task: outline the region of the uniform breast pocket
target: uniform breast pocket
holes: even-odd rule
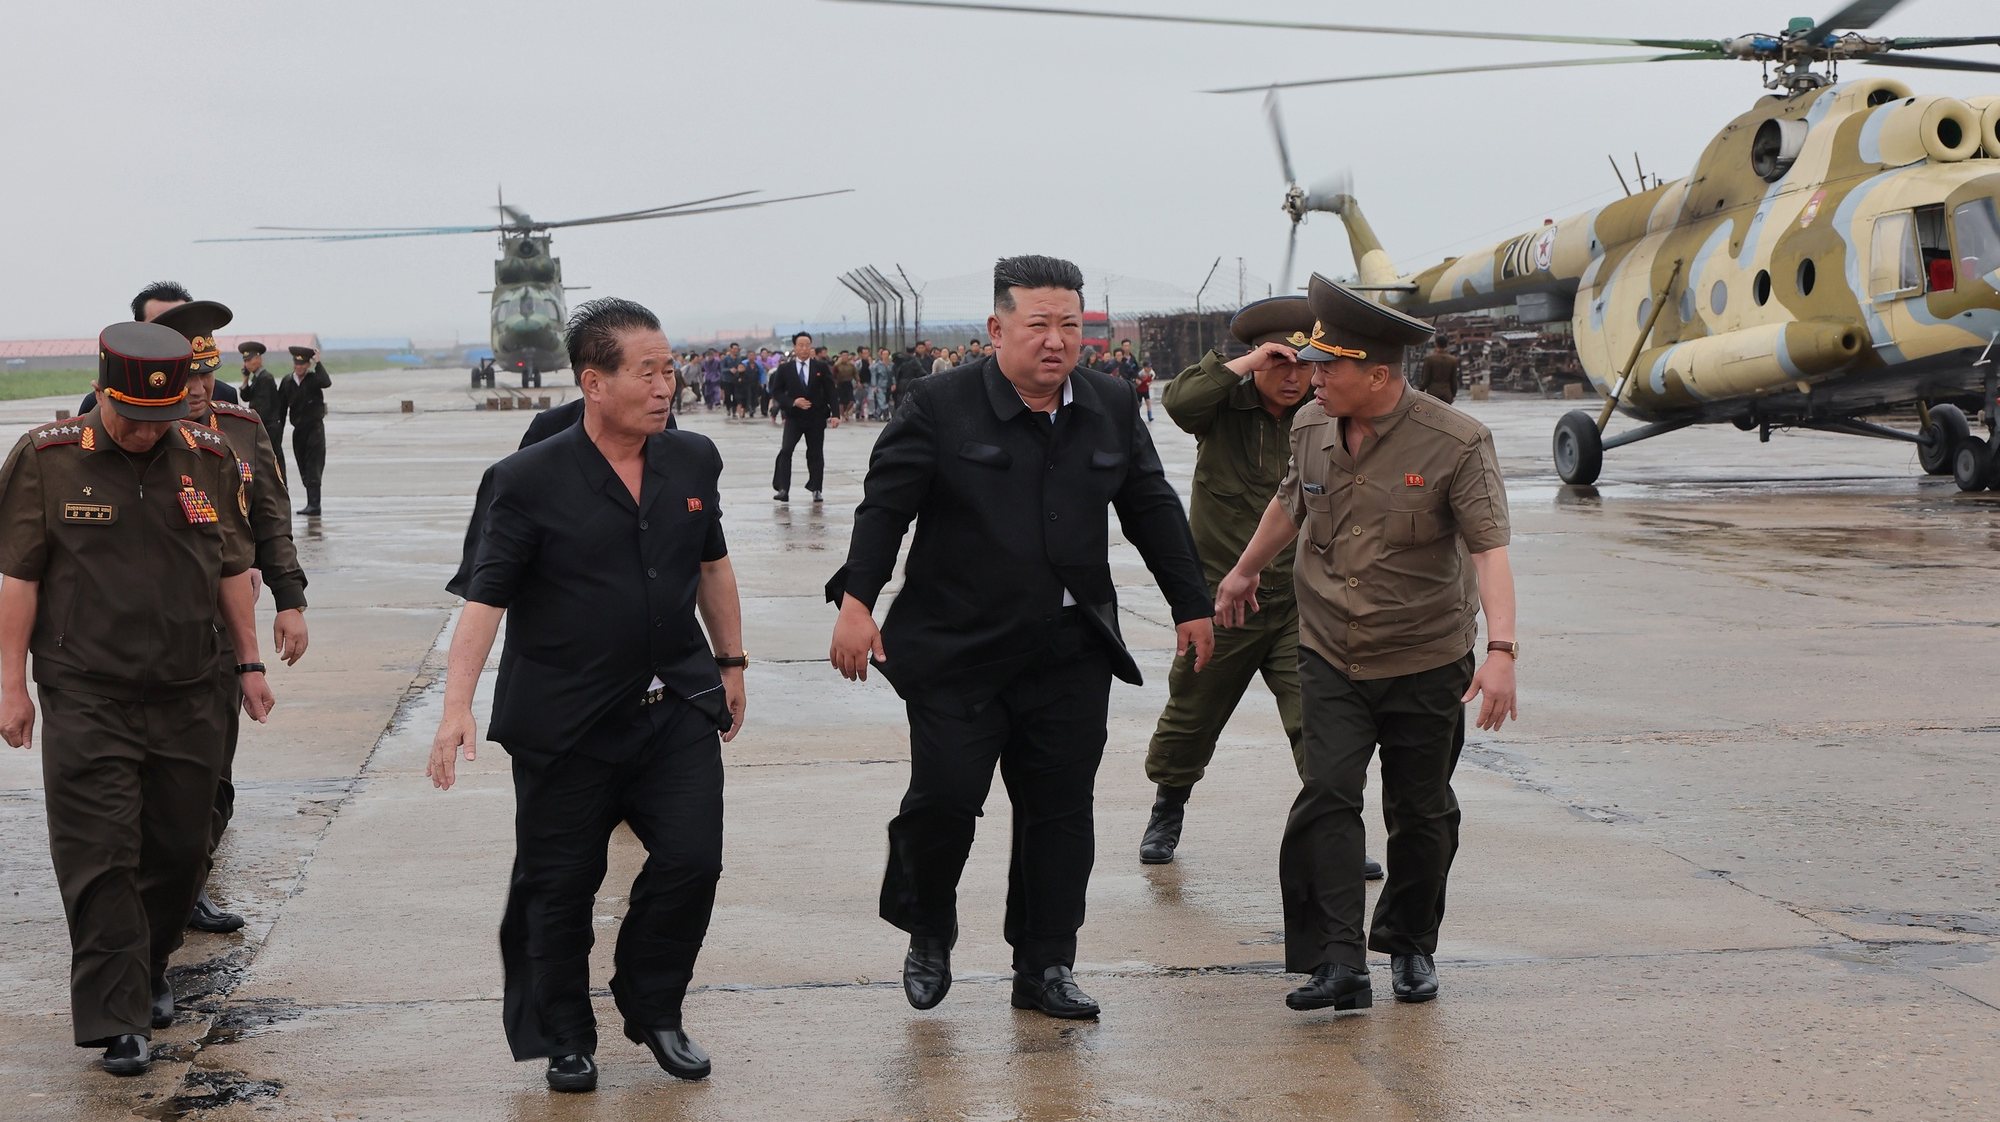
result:
[[[1446,535],[1452,529],[1443,494],[1436,491],[1394,498],[1387,512],[1383,543],[1390,549],[1409,549],[1430,545]]]
[[[1301,498],[1306,510],[1305,531],[1309,542],[1315,550],[1323,553],[1329,549],[1333,543],[1337,518],[1334,509],[1334,497],[1327,493],[1316,493],[1301,490]]]
[[[1003,471],[1012,465],[1012,455],[1005,449],[995,445],[972,441],[965,441],[961,446],[958,453],[961,458],[972,463]]]

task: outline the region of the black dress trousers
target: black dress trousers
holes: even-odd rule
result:
[[[307,494],[307,505],[318,505],[320,499],[322,478],[326,455],[326,438],[323,422],[306,425],[294,424],[293,429],[293,444],[295,465],[298,477],[303,484]]]
[[[1472,653],[1441,667],[1396,678],[1352,680],[1312,650],[1300,649],[1303,785],[1288,818],[1280,847],[1280,877],[1285,919],[1287,971],[1308,973],[1327,963],[1365,967],[1362,927],[1366,893],[1360,871],[1365,858],[1361,807],[1367,766],[1378,744],[1382,753],[1381,801],[1387,834],[1385,876],[1366,947],[1387,954],[1434,954],[1445,906],[1446,881],[1457,847],[1460,812],[1450,781],[1464,742],[1464,695],[1474,673]]]
[[[717,720],[702,708],[671,698],[609,717],[573,749],[538,767],[515,756],[517,854],[500,935],[505,980],[502,1018],[515,1060],[596,1051],[597,1035],[589,988],[593,904],[606,871],[608,842],[617,824],[628,824],[649,855],[633,884],[617,940],[611,990],[623,1020],[646,1028],[679,1028],[682,1002],[710,919],[721,867],[723,774]]]
[[[997,763],[1012,805],[1012,843],[1004,929],[1017,971],[1037,976],[1050,965],[1074,965],[1078,932],[1084,920],[1086,888],[1094,860],[1093,788],[1106,739],[1111,665],[1102,641],[1074,609],[1055,630],[1047,660],[1015,677],[994,699],[974,708],[910,700],[912,778],[898,815],[889,823],[889,855],[880,901],[881,918],[914,935],[950,938],[956,930],[957,887]]]
[[[827,424],[825,418],[799,417],[796,411],[787,409],[785,417],[781,447],[774,466],[773,488],[775,492],[789,492],[792,473],[792,464],[795,447],[803,437],[806,447],[807,480],[806,490],[815,492],[823,490],[823,473],[824,467],[823,446]]]

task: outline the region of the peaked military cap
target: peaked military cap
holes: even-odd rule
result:
[[[297,345],[293,345],[288,348],[295,362],[311,362],[317,352],[313,348]]]
[[[1388,357],[1388,353],[1422,342],[1436,332],[1433,325],[1377,302],[1366,295],[1314,273],[1309,286],[1308,299],[1316,321],[1308,344],[1299,350],[1300,360],[1322,362],[1340,358],[1364,359]]]
[[[153,322],[172,328],[188,339],[192,350],[191,371],[195,374],[212,374],[219,368],[221,360],[214,333],[234,319],[231,310],[217,301],[201,300],[175,305],[155,317]]]
[[[182,419],[188,415],[186,388],[192,355],[188,339],[172,328],[154,322],[122,322],[106,327],[99,337],[100,360],[98,386],[121,416],[136,421],[164,421]]]
[[[240,343],[238,349],[243,356],[266,354],[267,350],[266,344],[253,340]]]
[[[1307,296],[1287,295],[1258,300],[1246,305],[1233,317],[1229,325],[1232,335],[1245,345],[1256,347],[1268,342],[1277,342],[1296,349],[1308,343],[1315,320]]]

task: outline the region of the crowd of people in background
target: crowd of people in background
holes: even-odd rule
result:
[[[832,365],[841,421],[888,421],[905,390],[919,378],[978,361],[994,352],[990,342],[970,338],[963,347],[935,347],[927,340],[919,340],[908,350],[864,346],[832,352],[825,346],[816,346],[813,356]],[[682,353],[676,412],[699,407],[709,412],[722,411],[729,420],[768,419],[772,425],[782,425],[781,410],[772,403],[769,388],[771,376],[789,355],[779,348],[759,347],[752,353],[736,342],[724,347]],[[1151,391],[1155,373],[1149,358],[1138,358],[1129,339],[1117,345],[1083,350],[1083,363],[1090,368],[1119,377],[1132,387],[1138,407],[1149,422],[1153,419]]]

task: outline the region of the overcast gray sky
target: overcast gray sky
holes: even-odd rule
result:
[[[1005,253],[1051,252],[1121,276],[1194,288],[1217,255],[1230,259],[1217,286],[1233,300],[1236,255],[1256,277],[1275,277],[1283,250],[1282,181],[1256,96],[1204,96],[1199,88],[1370,71],[1613,54],[1617,49],[1163,26],[886,8],[809,0],[261,3],[195,0],[182,4],[75,3],[10,5],[4,57],[0,190],[14,251],[0,278],[0,338],[93,335],[147,279],[174,278],[235,308],[240,330],[483,339],[494,242],[488,234],[341,244],[194,245],[194,238],[248,233],[253,225],[418,225],[492,222],[494,186],[539,219],[629,210],[755,187],[777,194],[853,186],[855,194],[729,214],[558,232],[567,282],[648,302],[677,331],[863,313],[832,278],[859,263],[900,264],[947,297]],[[1762,93],[1753,63],[1705,62],[1477,75],[1293,91],[1283,102],[1302,179],[1352,168],[1359,198],[1391,252],[1409,267],[1616,196],[1607,151],[1671,178],[1684,173],[1716,130]],[[1089,0],[1084,6],[1479,29],[1708,38],[1781,29],[1788,15],[1824,16],[1840,5],[1707,0],[1645,5],[1586,0],[1404,0],[1400,3]],[[1915,0],[1876,30],[1905,35],[2000,33],[2000,13],[1986,0]],[[1923,92],[2000,93],[2000,77],[1851,66],[1846,76],[1894,74]],[[1337,219],[1319,215],[1302,230],[1300,268],[1351,268]],[[1939,52],[2000,61],[2000,50]]]

